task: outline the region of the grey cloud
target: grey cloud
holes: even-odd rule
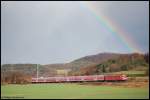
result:
[[[10,2],[2,1],[2,20],[2,27],[1,25],[2,30],[1,34],[2,38],[1,42],[2,42],[1,48],[2,58],[2,63],[39,63],[43,64],[50,63],[58,63],[71,61],[80,57],[92,54],[103,52],[129,52],[128,48],[127,48],[118,40],[116,36],[108,31],[95,17],[95,16],[81,5],[80,2],[53,2],[42,1],[32,2],[22,1],[20,2],[16,1]],[[144,52],[148,48],[149,34],[148,30],[149,25],[148,21],[149,21],[148,5],[142,2],[127,2],[126,4],[118,2],[117,3],[113,2],[103,2],[105,1],[100,2],[94,1],[96,2],[92,2],[99,11],[104,14],[108,16],[112,19],[118,24],[126,31],[131,34],[131,35],[140,47]],[[134,7],[130,5],[142,5]],[[123,7],[122,5],[127,5]]]

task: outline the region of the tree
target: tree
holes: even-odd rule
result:
[[[111,64],[110,67],[109,71],[111,72],[115,72],[120,71],[120,69],[118,65],[116,64]]]
[[[24,83],[30,83],[31,82],[31,76],[28,75],[23,73],[23,72],[20,72],[20,71],[13,71],[13,72],[12,71],[8,71],[8,72],[3,73],[3,76],[1,77],[2,79],[1,80],[2,80],[1,83],[8,83],[9,84],[10,83],[10,84],[24,84]],[[2,74],[2,73],[1,74]]]
[[[148,68],[145,72],[145,75],[149,76],[149,70]]]
[[[144,58],[147,63],[149,63],[149,53],[146,53],[144,56]]]
[[[104,64],[102,67],[103,73],[105,73],[106,72]]]
[[[122,71],[127,71],[128,70],[128,66],[126,65],[122,65],[121,68]]]

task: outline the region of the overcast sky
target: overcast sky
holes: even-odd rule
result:
[[[1,4],[1,64],[8,63],[37,63],[41,64],[60,63],[66,63],[84,56],[89,55],[105,52],[127,53],[131,52],[125,45],[118,40],[116,36],[109,31],[100,23],[89,9],[86,9],[83,4],[77,1],[76,2],[60,1],[19,1],[2,1]],[[125,33],[132,38],[141,51],[148,52],[149,44],[149,1],[124,1],[126,2],[118,1],[119,2],[111,1],[96,1],[89,3],[95,6],[96,10],[103,15],[107,16],[124,30],[128,33]]]

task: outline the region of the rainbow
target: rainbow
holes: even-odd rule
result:
[[[127,35],[128,34],[111,19],[107,16],[105,16],[98,11],[100,10],[96,9],[96,8],[93,4],[88,1],[81,1],[80,4],[86,9],[90,12],[91,12],[92,15],[95,16],[95,17],[99,22],[101,24],[106,28],[107,28],[108,31],[116,36],[119,40],[121,42],[127,47],[130,52],[133,52],[142,53],[142,52],[132,37],[131,39],[131,36]]]

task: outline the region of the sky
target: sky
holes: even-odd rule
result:
[[[148,52],[149,48],[149,1],[83,1],[34,1],[1,1],[1,64],[28,63],[48,64],[55,63],[67,63],[74,60],[84,56],[96,54],[105,52],[126,53],[131,53],[136,51],[130,50],[132,44],[128,43],[129,46],[125,45],[126,42],[128,42],[126,38],[123,42],[121,41],[123,37],[118,38],[117,34],[121,34],[119,32],[115,34],[113,32],[109,31],[109,27],[106,26],[98,19],[103,15],[107,17],[100,19],[106,21],[112,21],[115,23],[109,25],[112,27],[116,27],[122,30],[123,33],[131,39],[133,44],[136,45],[137,49],[143,52],[143,53]]]

